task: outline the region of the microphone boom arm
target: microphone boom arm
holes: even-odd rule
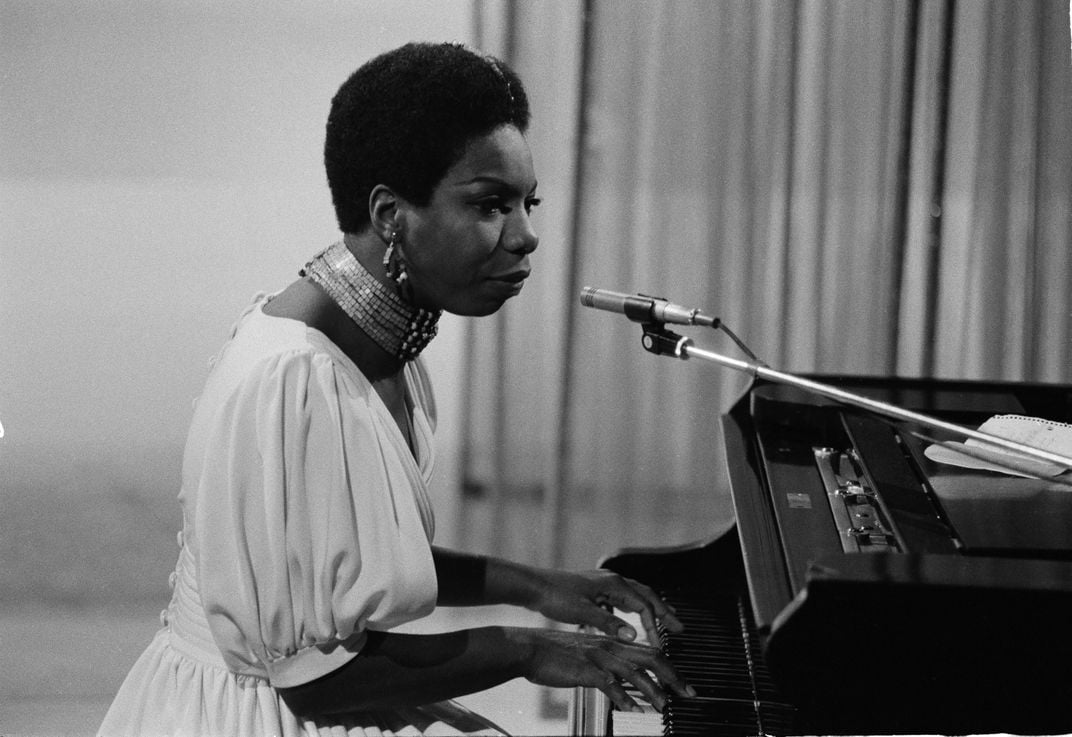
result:
[[[852,406],[856,406],[890,418],[917,423],[929,428],[941,430],[972,439],[1036,460],[1059,465],[1065,468],[1072,468],[1072,458],[987,433],[982,432],[840,389],[831,385],[800,377],[790,373],[775,370],[756,360],[743,360],[695,347],[692,340],[667,330],[662,323],[644,323],[642,344],[647,351],[661,355],[669,355],[685,360],[695,357],[769,381],[796,387]],[[958,448],[957,452],[972,454]]]

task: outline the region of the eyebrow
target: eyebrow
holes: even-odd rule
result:
[[[511,183],[499,177],[488,175],[479,175],[470,179],[458,182],[453,186],[465,186],[473,184],[479,184],[488,183],[493,184],[513,190],[517,189]],[[533,184],[528,193],[529,194],[535,192],[538,186],[538,181],[534,180]]]

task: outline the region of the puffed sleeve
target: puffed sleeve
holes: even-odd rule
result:
[[[267,673],[274,686],[285,687],[307,682],[335,670],[357,654],[364,643],[366,629],[383,630],[430,613],[436,600],[436,581],[428,533],[414,489],[424,481],[385,423],[391,420],[369,386],[322,353],[298,350],[267,358],[237,386],[212,421],[198,487],[195,520],[199,546],[198,570],[202,600],[212,635],[230,669],[239,673]]]

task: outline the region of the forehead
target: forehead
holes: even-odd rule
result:
[[[524,136],[516,127],[507,125],[499,127],[485,135],[470,139],[461,156],[450,168],[444,178],[444,183],[450,186],[461,186],[476,181],[497,180],[525,192],[531,191],[536,185],[536,181],[530,149]]]

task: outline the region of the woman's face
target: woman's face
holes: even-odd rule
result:
[[[405,203],[400,221],[403,249],[416,303],[428,309],[442,309],[460,315],[486,315],[497,311],[507,299],[518,294],[530,270],[529,255],[539,243],[530,218],[531,210],[538,203],[531,153],[521,131],[512,126],[504,126],[471,141],[458,161],[447,172],[424,208]]]

